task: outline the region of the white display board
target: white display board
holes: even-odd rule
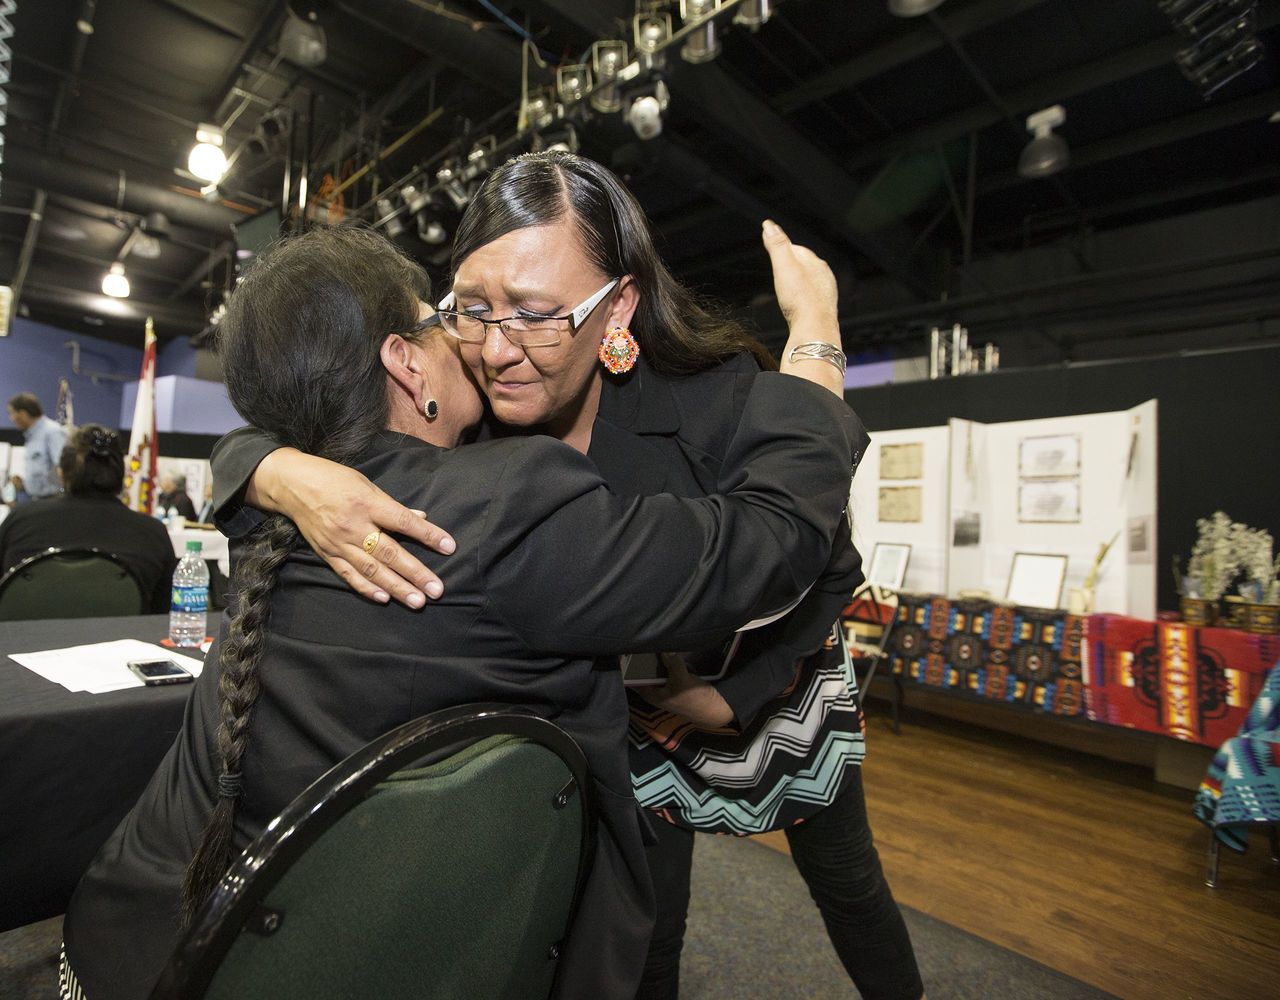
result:
[[[1153,399],[1130,410],[988,424],[954,418],[947,426],[876,432],[855,478],[851,497],[854,541],[867,559],[878,541],[912,546],[904,590],[958,596],[961,591],[984,591],[999,601],[1006,594],[1015,553],[1066,555],[1067,567],[1061,602],[1065,607],[1071,588],[1081,589],[1102,544],[1115,539],[1095,582],[1091,610],[1154,619],[1156,612],[1155,540],[1157,521],[1156,483],[1157,407]],[[918,493],[900,492],[918,486]]]
[[[947,426],[915,429],[875,432],[853,480],[850,507],[854,541],[864,559],[869,559],[877,543],[897,543],[911,546],[903,590],[938,593],[945,589],[947,556],[949,432]]]
[[[1136,562],[1128,550],[1131,527],[1137,542],[1145,541],[1149,558],[1155,544],[1155,459],[1156,403],[1151,400],[1132,410],[990,424],[951,421],[951,455],[952,531],[946,592],[954,596],[961,590],[983,590],[998,598],[1006,593],[1015,553],[1066,554],[1068,561],[1062,601],[1065,606],[1069,590],[1082,587],[1102,544],[1115,539],[1095,582],[1092,610],[1154,618],[1156,583],[1154,562]],[[977,533],[961,526],[961,518],[977,516]]]

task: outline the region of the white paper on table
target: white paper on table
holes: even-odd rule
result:
[[[161,646],[134,639],[125,639],[36,652],[10,654],[11,659],[41,676],[74,692],[102,693],[132,687],[143,686],[143,681],[128,669],[128,661],[166,659],[171,660],[199,677],[203,666],[202,660],[180,654]]]

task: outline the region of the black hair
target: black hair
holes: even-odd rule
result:
[[[44,414],[38,399],[35,395],[29,392],[20,392],[9,399],[8,406],[17,411],[24,412],[34,418],[39,418]]]
[[[123,489],[124,469],[124,449],[119,435],[114,431],[96,424],[86,424],[77,429],[71,436],[60,454],[59,463],[65,489],[70,494],[81,496],[118,496]]]
[[[453,273],[476,250],[511,232],[570,218],[575,222],[588,260],[607,277],[633,276],[641,295],[631,326],[646,361],[659,373],[680,376],[704,371],[746,349],[766,370],[778,367],[766,349],[738,323],[679,283],[670,273],[656,249],[647,218],[637,200],[611,171],[595,161],[563,151],[550,150],[516,156],[491,173],[468,206],[457,229],[452,261]]]
[[[422,269],[371,228],[346,226],[317,228],[276,243],[254,263],[230,299],[217,338],[230,401],[250,424],[273,435],[282,444],[338,462],[350,462],[363,452],[388,420],[386,373],[380,359],[381,343],[394,331],[414,341],[421,300],[429,300],[429,280]],[[182,887],[184,918],[189,921],[231,864],[234,821],[251,714],[260,690],[258,667],[266,637],[271,595],[280,569],[300,539],[296,526],[284,516],[269,517],[238,561],[234,586],[235,609],[219,656],[221,719],[215,737],[219,762],[215,805]]]

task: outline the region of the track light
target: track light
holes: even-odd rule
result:
[[[940,6],[945,0],[889,0],[888,9],[892,15],[903,18],[910,18],[924,15]]]
[[[1052,130],[1067,120],[1067,114],[1059,103],[1039,111],[1027,118],[1027,132],[1035,132],[1035,138],[1028,143],[1018,158],[1018,172],[1024,177],[1046,177],[1066,168],[1072,156],[1065,140]]]
[[[627,62],[628,47],[625,42],[617,40],[603,40],[593,43],[591,48],[594,83],[590,93],[590,105],[596,110],[603,113],[616,113],[622,109],[623,102],[617,78]]]
[[[227,158],[223,149],[224,141],[224,134],[222,129],[215,125],[200,123],[196,133],[196,145],[191,149],[188,159],[188,169],[192,175],[202,180],[216,184],[227,171]]]
[[[739,7],[734,17],[734,23],[745,25],[754,32],[771,18],[772,12],[772,0],[746,0]]]
[[[127,298],[130,294],[130,286],[123,263],[117,261],[112,263],[108,271],[102,279],[102,294],[115,298]]]
[[[1203,0],[1195,4],[1169,0],[1160,6],[1178,31],[1188,38],[1190,44],[1176,54],[1175,61],[1185,77],[1199,88],[1206,99],[1223,86],[1249,70],[1262,59],[1263,49],[1257,38],[1256,3],[1252,0]]]
[[[713,60],[720,53],[720,47],[716,32],[716,23],[709,17],[717,11],[720,5],[720,0],[680,0],[680,15],[685,24],[707,18],[706,23],[689,34],[681,50],[681,56],[685,61],[696,64]]]
[[[327,46],[324,28],[319,24],[316,10],[307,10],[304,18],[286,7],[286,18],[280,32],[278,50],[283,57],[302,67],[313,68],[323,64],[327,57]]]

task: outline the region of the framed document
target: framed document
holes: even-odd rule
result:
[[[923,442],[913,442],[897,444],[881,444],[879,474],[882,480],[918,480],[923,478]]]
[[[1059,478],[1079,475],[1081,470],[1081,443],[1079,434],[1063,434],[1059,435],[1028,437],[1021,439],[1019,445],[1019,474],[1021,478]]]
[[[923,493],[922,486],[883,487],[879,488],[878,518],[881,522],[904,523],[918,523],[922,521]]]
[[[911,546],[907,544],[875,542],[866,578],[868,583],[896,592],[902,588],[910,556]]]
[[[1080,502],[1080,480],[1074,477],[1065,479],[1022,480],[1019,485],[1019,522],[1024,523],[1079,523],[1081,519]]]
[[[1067,555],[1040,554],[1017,552],[1013,558],[1005,599],[1012,603],[1029,607],[1053,609],[1059,607],[1068,561]]]

